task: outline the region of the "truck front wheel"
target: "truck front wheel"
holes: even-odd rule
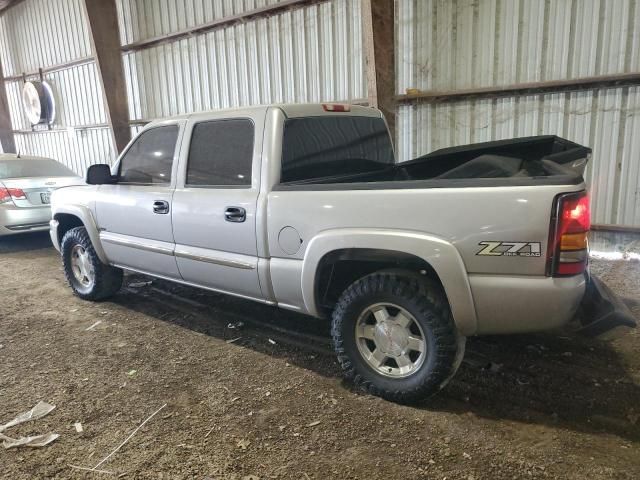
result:
[[[85,227],[71,228],[64,236],[61,245],[61,250],[65,276],[74,293],[79,297],[85,300],[99,301],[111,297],[120,289],[123,279],[123,274],[122,270],[102,263],[93,246]]]
[[[465,338],[457,332],[445,295],[435,283],[410,273],[380,272],[361,278],[348,287],[341,296],[333,312],[332,327],[333,340],[338,359],[347,379],[364,388],[373,394],[395,402],[410,403],[423,399],[439,391],[455,373],[464,355]]]

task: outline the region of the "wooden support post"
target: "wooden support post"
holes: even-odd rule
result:
[[[378,108],[383,112],[388,123],[392,138],[395,143],[396,106],[395,93],[395,59],[394,55],[395,43],[394,29],[395,25],[394,0],[362,0],[362,11],[367,72],[368,93],[370,106]]]
[[[8,153],[17,153],[14,135],[11,120],[8,101],[5,84],[2,65],[0,60],[0,142],[3,152]]]
[[[111,128],[118,153],[122,151],[131,138],[125,79],[122,58],[116,4],[115,0],[85,0],[86,11],[90,29],[93,49],[103,88],[103,93],[109,123]]]

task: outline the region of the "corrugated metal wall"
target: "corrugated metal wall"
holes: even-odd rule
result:
[[[362,101],[367,96],[359,0],[334,0],[328,2],[296,9],[184,39],[124,54],[124,65],[127,81],[130,114],[133,119],[151,119],[189,112],[246,105],[286,102],[316,102],[324,100]],[[219,1],[205,9],[202,1],[190,0],[160,4],[160,8],[150,9],[145,0],[120,0],[122,41],[126,43],[168,33],[189,25],[200,24],[215,18],[240,13],[238,6],[245,12],[272,2],[245,2]]]
[[[359,0],[332,0],[228,27],[142,50],[125,53],[123,59],[131,120],[146,120],[197,111],[253,104],[281,102],[311,102],[324,100],[361,101],[367,97]],[[105,124],[106,117],[101,88],[94,61],[85,64],[46,74],[44,78],[51,83],[58,101],[58,117],[51,132],[38,125],[32,134],[22,107],[21,80],[6,82],[11,116],[16,135],[16,144],[21,151],[56,158],[83,174],[90,163],[111,162],[115,157],[115,149]],[[28,0],[8,10],[0,19],[0,50],[7,77],[91,56],[90,40],[82,0]],[[277,3],[272,0],[117,0],[122,45],[174,32]],[[141,127],[133,126],[132,132],[137,132]]]
[[[51,84],[56,100],[56,120],[51,130],[39,125],[32,131],[22,107],[22,80],[11,80],[6,82],[6,86],[13,128],[19,132],[15,134],[16,146],[23,153],[52,157],[65,164],[81,175],[93,163],[110,162],[116,155],[108,127],[101,88],[95,63],[90,60],[82,64],[46,73],[43,77]],[[86,58],[92,56],[91,45],[82,0],[29,0],[17,4],[0,17],[0,54],[5,76],[11,77]],[[37,79],[39,75],[28,75],[27,79]]]
[[[517,84],[640,71],[640,0],[397,0],[397,92],[404,93],[407,88],[436,91]],[[123,54],[131,120],[145,120],[201,110],[270,102],[359,101],[367,97],[359,0],[333,0]],[[594,147],[594,156],[587,175],[594,191],[594,218],[595,222],[640,226],[640,87],[623,87],[577,92],[414,104],[399,107],[398,150],[401,161],[450,145],[534,134],[557,134]],[[30,128],[21,108],[20,81],[8,81],[7,88],[17,144],[22,151],[55,157],[82,173],[90,163],[110,161],[116,156],[109,131],[95,64],[91,61],[45,75],[58,97],[59,115],[52,131],[22,133]],[[0,54],[7,77],[91,56],[89,36],[81,0],[25,0],[0,16]],[[278,3],[274,0],[117,0],[122,45],[129,44]]]
[[[620,73],[640,72],[640,3],[636,0],[397,0],[397,92],[404,93],[409,87],[425,91],[447,91],[470,88],[500,86]],[[640,87],[621,87],[577,92],[534,95],[517,95],[492,99],[471,99],[400,106],[398,149],[401,161],[441,148],[466,143],[542,134],[556,134],[593,147],[594,153],[587,174],[593,193],[593,222],[640,226]]]

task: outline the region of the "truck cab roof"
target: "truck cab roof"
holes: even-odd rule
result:
[[[198,120],[213,117],[220,118],[227,114],[235,116],[239,114],[245,114],[250,116],[263,113],[270,108],[280,108],[288,118],[319,116],[333,116],[337,115],[354,116],[381,117],[380,111],[370,107],[345,103],[325,102],[327,103],[310,103],[306,104],[294,103],[270,104],[254,106],[238,107],[205,111],[188,114],[178,115],[161,119],[152,120],[148,125],[154,125],[177,120],[184,120],[193,119]],[[336,106],[341,109],[335,109]]]

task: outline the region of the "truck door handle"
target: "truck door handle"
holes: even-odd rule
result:
[[[158,200],[153,202],[153,212],[156,214],[168,214],[169,212],[169,203],[166,201],[162,200]]]
[[[239,223],[246,221],[246,210],[241,207],[227,207],[225,211],[225,220],[230,222]]]

